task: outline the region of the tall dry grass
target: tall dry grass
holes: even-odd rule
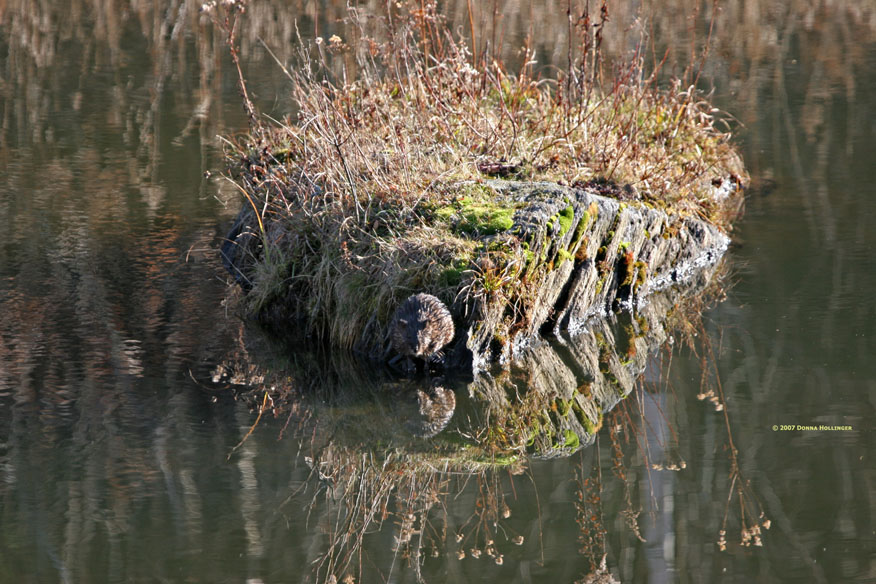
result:
[[[336,345],[352,347],[359,338],[378,342],[387,320],[386,309],[414,290],[430,288],[450,304],[472,281],[446,281],[448,266],[471,261],[479,242],[455,232],[437,211],[458,202],[461,183],[495,176],[576,184],[596,182],[620,185],[628,199],[713,221],[726,227],[731,219],[726,207],[712,197],[712,181],[733,173],[742,174],[719,113],[688,81],[676,80],[668,90],[658,87],[656,72],[646,72],[642,49],[623,66],[610,70],[601,59],[605,28],[611,17],[605,2],[594,13],[579,5],[570,21],[567,68],[548,78],[537,69],[531,46],[524,46],[521,66],[510,72],[492,44],[459,37],[433,3],[407,2],[373,14],[353,7],[347,17],[347,36],[299,40],[295,66],[276,65],[289,78],[296,114],[283,120],[265,121],[254,111],[242,72],[240,87],[251,122],[250,133],[228,147],[232,179],[257,217],[262,244],[257,253],[251,308],[257,313],[290,304],[310,331],[326,335]],[[229,37],[233,60],[237,61],[236,38],[244,2],[211,5],[215,19]],[[477,277],[475,264],[469,264],[468,279]]]

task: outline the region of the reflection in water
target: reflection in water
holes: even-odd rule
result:
[[[762,186],[749,196],[746,220],[736,229],[731,269],[737,280],[726,301],[707,313],[693,354],[665,345],[659,325],[628,316],[552,346],[532,347],[528,365],[488,380],[449,380],[415,387],[377,372],[355,376],[356,365],[293,350],[297,371],[291,380],[252,376],[289,367],[287,353],[272,363],[266,345],[213,382],[220,356],[254,341],[226,312],[215,250],[231,216],[213,196],[235,196],[201,175],[221,164],[215,139],[245,126],[224,46],[191,3],[69,2],[5,2],[0,8],[0,223],[0,557],[0,579],[14,581],[231,580],[316,581],[332,572],[408,581],[420,574],[429,581],[573,581],[598,570],[602,559],[618,581],[870,581],[873,573],[871,428],[876,308],[865,300],[874,283],[872,169],[876,12],[867,2],[734,2],[672,1],[642,20],[653,35],[653,61],[670,51],[664,73],[675,73],[704,39],[709,17],[715,16],[712,49],[700,79],[744,125],[747,165]],[[258,38],[286,61],[296,34],[343,35],[344,2],[253,2],[240,35],[246,72],[263,111],[288,112],[285,85]],[[567,15],[536,1],[502,2],[502,27],[493,26],[492,3],[477,3],[474,24],[478,45],[502,43],[510,62],[529,33],[541,64],[563,64],[568,30]],[[630,24],[639,3],[613,1],[603,44],[609,58],[628,52],[640,38]],[[236,380],[248,387],[294,388],[287,403],[272,391],[261,420],[246,441],[265,393],[237,393],[252,411],[216,387]],[[761,548],[740,546],[741,531],[758,521],[761,504],[772,522]],[[853,432],[771,432],[772,424],[850,424]],[[444,2],[454,28],[469,31],[467,1]],[[726,529],[727,553],[715,545]]]
[[[368,582],[378,573],[396,570],[399,559],[417,575],[441,573],[427,558],[485,559],[500,567],[509,553],[518,561],[527,561],[555,535],[533,525],[526,531],[509,519],[520,510],[538,523],[542,511],[517,495],[518,490],[532,488],[533,475],[522,481],[515,477],[529,471],[530,461],[564,458],[595,442],[605,416],[610,416],[612,453],[624,497],[619,501],[625,529],[640,535],[637,506],[624,469],[624,453],[636,442],[648,443],[651,423],[668,424],[653,411],[638,424],[632,421],[641,415],[625,408],[622,414],[612,411],[631,393],[656,350],[668,340],[671,320],[687,321],[685,306],[697,305],[714,273],[700,273],[698,279],[653,295],[634,315],[622,313],[610,321],[594,320],[584,333],[530,346],[510,371],[479,375],[472,380],[449,377],[402,379],[343,353],[315,354],[299,346],[283,346],[242,325],[236,337],[241,343],[212,373],[211,384],[232,388],[258,412],[256,424],[269,412],[283,424],[279,434],[297,437],[310,477],[290,498],[298,501],[297,492],[315,489],[320,497],[305,497],[308,518],[321,538],[307,549],[318,581],[351,575]],[[598,571],[607,553],[603,520],[602,479],[583,466],[579,468],[581,499],[577,524],[568,535],[583,544],[586,552],[575,576]],[[645,445],[648,460],[679,468]],[[242,459],[250,466],[247,444],[253,439],[248,432],[240,446]],[[564,545],[559,555],[549,554],[555,562],[574,550]],[[387,526],[393,537],[388,549],[382,546]],[[362,567],[360,558],[367,556],[372,567]],[[253,534],[249,546],[262,539],[262,534]]]

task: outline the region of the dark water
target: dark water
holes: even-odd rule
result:
[[[262,365],[293,360],[296,376],[269,380],[312,389],[319,399],[270,408],[244,443],[261,396],[239,401],[212,381],[218,366],[240,357],[241,338],[254,336],[225,309],[226,285],[215,251],[239,203],[231,187],[203,173],[223,167],[219,137],[246,128],[227,52],[195,5],[166,2],[155,7],[125,2],[6,2],[0,9],[0,484],[0,582],[110,582],[123,581],[288,582],[323,581],[332,570],[364,582],[575,581],[584,578],[603,555],[617,582],[868,582],[876,579],[876,465],[872,459],[876,397],[876,164],[876,5],[850,0],[817,6],[791,0],[778,3],[726,2],[716,16],[713,44],[701,81],[740,122],[739,137],[754,183],[729,254],[727,299],[706,311],[695,354],[678,342],[655,351],[655,365],[606,421],[596,443],[568,457],[517,462],[494,471],[427,473],[406,459],[388,455],[383,474],[370,475],[352,436],[399,414],[396,399],[362,391],[356,373],[323,365],[301,348],[264,350]],[[284,81],[256,38],[273,47],[291,47],[296,19],[303,36],[341,31],[342,5],[253,3],[240,33],[250,85],[265,112],[284,112]],[[530,29],[542,60],[562,64],[566,28],[564,11],[508,1],[503,41],[510,56]],[[713,8],[692,2],[666,3],[650,21],[656,56],[671,48],[669,62],[686,62],[691,33],[701,42]],[[605,48],[623,55],[634,43],[628,5],[617,4]],[[468,26],[464,1],[446,7],[451,21]],[[761,525],[760,545],[740,545],[745,529]],[[474,412],[459,381],[457,418]],[[843,430],[799,430],[820,425],[851,428]],[[345,530],[355,541],[337,544]]]

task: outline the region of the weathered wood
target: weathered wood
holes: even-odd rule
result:
[[[505,342],[499,344],[491,342],[507,315],[507,308],[498,301],[481,309],[482,320],[468,324],[466,346],[472,354],[475,369],[494,361],[503,362],[519,357],[524,346],[544,332],[579,331],[594,316],[607,314],[615,308],[635,305],[652,293],[692,277],[699,269],[714,264],[726,250],[730,239],[716,227],[702,220],[674,215],[640,202],[627,203],[598,195],[591,191],[548,183],[527,183],[491,180],[487,183],[506,204],[520,205],[514,216],[514,225],[509,231],[526,245],[542,269],[534,271],[535,282],[526,283],[536,294],[519,326],[502,335]],[[556,218],[571,207],[572,223],[564,227]]]

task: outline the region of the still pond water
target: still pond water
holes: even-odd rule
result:
[[[726,298],[705,311],[696,356],[680,342],[653,348],[652,363],[630,396],[609,414],[596,442],[568,456],[522,460],[495,470],[433,472],[386,451],[383,475],[368,464],[376,449],[356,447],[355,438],[384,427],[391,446],[398,401],[362,387],[362,366],[260,338],[226,307],[226,283],[216,250],[239,203],[229,186],[204,174],[222,170],[220,137],[246,128],[226,50],[193,3],[77,0],[35,3],[15,0],[0,5],[0,454],[0,582],[315,582],[347,577],[356,582],[571,582],[583,580],[605,558],[608,582],[873,582],[876,578],[876,464],[873,460],[876,366],[876,4],[861,0],[718,3],[710,56],[700,81],[737,120],[738,138],[754,182],[725,264]],[[241,29],[243,65],[262,110],[278,116],[288,110],[284,80],[257,38],[286,58],[297,28],[304,37],[342,32],[343,2],[253,2]],[[567,17],[553,2],[500,2],[505,50],[511,59],[530,30],[541,62],[562,64]],[[669,70],[703,39],[712,14],[712,2],[659,2],[647,20],[655,55],[669,49]],[[262,383],[285,383],[309,398],[276,405],[247,438],[260,402],[235,398],[227,380],[258,386],[259,371],[241,371],[241,347],[257,347],[262,369],[277,367]],[[632,2],[614,2],[605,51],[623,56],[634,44]],[[463,380],[455,385],[458,418],[475,415]],[[465,1],[443,8],[461,31],[469,27]],[[419,456],[428,461],[429,441],[419,437]],[[800,431],[801,425],[845,428]],[[489,10],[475,23],[488,28]]]

